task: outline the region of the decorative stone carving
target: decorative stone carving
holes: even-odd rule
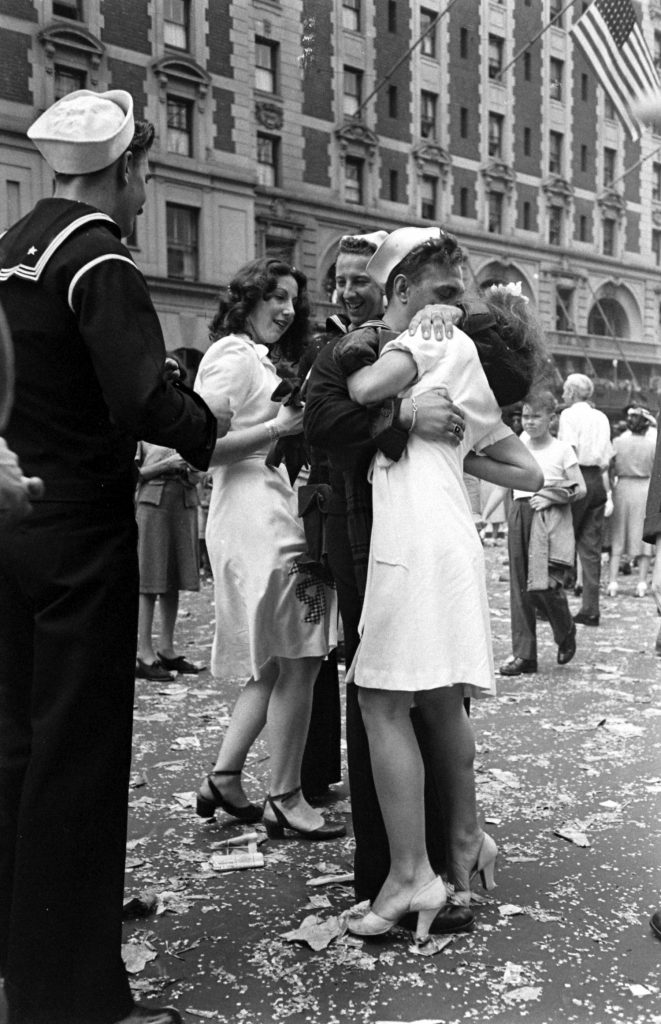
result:
[[[90,84],[94,85],[98,84],[98,77],[97,72],[106,49],[104,45],[87,29],[83,26],[57,22],[49,25],[39,33],[38,38],[45,51],[48,60],[47,73],[53,74],[53,65],[60,56],[72,55],[79,60],[83,59],[90,69]]]
[[[257,120],[262,126],[271,131],[281,129],[283,125],[283,111],[278,105],[268,102],[257,102],[255,106],[255,111]]]
[[[601,209],[603,214],[609,214],[612,216],[623,217],[626,210],[626,203],[621,194],[612,189],[605,189],[598,198],[597,202]]]
[[[445,149],[436,143],[430,142],[424,142],[417,146],[413,151],[413,155],[419,175],[423,175],[431,164],[444,182],[447,178],[448,172],[452,162],[451,157]]]
[[[198,107],[200,111],[204,110],[205,101],[211,82],[211,77],[196,61],[185,55],[167,55],[152,62],[151,67],[153,72],[159,83],[159,98],[162,103],[166,103],[168,87],[171,81],[182,83],[195,89],[198,99]]]
[[[516,180],[515,175],[511,168],[503,162],[497,161],[492,161],[480,170],[488,191],[498,191],[510,194],[512,191]]]
[[[573,185],[565,179],[558,175],[551,175],[542,182],[542,189],[546,197],[547,206],[557,205],[561,204],[568,207],[573,199],[574,193]]]
[[[366,157],[369,165],[372,165],[376,156],[378,145],[378,136],[362,122],[357,120],[347,122],[334,132],[339,141],[341,160],[352,152]]]

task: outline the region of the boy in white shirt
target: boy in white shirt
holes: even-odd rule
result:
[[[513,654],[500,668],[500,675],[512,676],[537,672],[536,609],[540,609],[551,625],[558,649],[557,660],[560,665],[568,663],[576,652],[576,630],[564,589],[564,573],[574,565],[574,538],[570,503],[585,496],[586,489],[575,451],[569,443],[553,437],[550,430],[556,408],[556,400],[550,391],[544,390],[530,395],[523,404],[521,440],[526,444],[544,472],[544,486],[535,493],[515,490],[508,520],[508,546],[510,573],[510,602]],[[484,511],[485,517],[504,497],[507,490],[500,488],[489,500]]]

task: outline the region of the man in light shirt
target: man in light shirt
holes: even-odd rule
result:
[[[574,447],[587,489],[586,496],[572,505],[572,511],[577,551],[583,571],[582,605],[574,620],[578,623],[590,626],[599,626],[599,594],[603,524],[609,492],[608,466],[614,453],[610,438],[610,424],[605,414],[595,409],[589,402],[594,390],[592,381],[584,374],[573,373],[568,376],[563,387],[563,401],[568,404],[559,417],[558,439],[568,442]]]

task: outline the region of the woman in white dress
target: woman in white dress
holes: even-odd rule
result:
[[[212,409],[229,401],[233,416],[229,433],[218,442],[211,463],[213,485],[206,535],[214,579],[216,622],[211,668],[216,677],[249,677],[237,700],[212,773],[205,778],[198,794],[197,813],[209,818],[218,806],[245,823],[262,818],[262,808],[247,801],[239,778],[250,748],[266,724],[269,738],[271,779],[263,815],[269,836],[281,837],[286,829],[303,838],[321,840],[346,834],[343,826],[326,825],[322,816],[304,800],[300,787],[300,768],[309,722],[314,679],[331,643],[335,613],[334,591],[298,569],[297,560],[305,551],[303,528],[297,514],[295,495],[284,467],[268,467],[264,461],[273,440],[302,432],[302,410],[272,402],[271,396],[280,382],[273,360],[297,361],[307,335],[308,308],[305,276],[281,260],[264,258],[241,267],[229,286],[229,302],[223,302],[210,328],[214,342],[201,361],[195,387]]]
[[[462,699],[494,695],[495,689],[483,551],[473,520],[462,475],[465,457],[468,470],[493,482],[518,481],[534,488],[541,485],[541,471],[502,418],[473,340],[455,328],[452,337],[440,343],[404,333],[386,344],[377,360],[347,378],[352,399],[366,405],[400,393],[413,398],[433,388],[444,387],[465,416],[465,431],[456,448],[411,434],[405,454],[395,463],[378,453],[372,465],[373,526],[360,646],[351,669],[360,694],[377,791],[389,839],[391,870],[371,909],[362,919],[349,921],[349,930],[364,936],[383,934],[409,911],[418,911],[417,940],[425,941],[430,923],[446,898],[445,886],[429,864],[425,841],[422,762],[408,712],[414,701],[433,739],[433,769],[445,797],[449,837],[449,875],[464,902],[469,900],[471,874],[479,872],[488,888],[492,886],[496,846],[478,826],[473,768],[474,738]],[[444,251],[453,254],[448,235],[416,247],[403,259],[396,243],[396,230],[369,263],[369,273],[385,287],[389,305],[385,320],[396,331],[407,325],[413,300],[432,302],[439,279],[456,269],[444,262]]]

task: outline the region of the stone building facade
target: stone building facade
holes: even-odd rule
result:
[[[54,99],[75,88],[126,88],[133,93],[137,113],[157,125],[148,202],[130,244],[153,292],[169,346],[204,349],[220,286],[241,263],[257,254],[283,252],[307,273],[318,319],[330,308],[329,275],[338,238],[347,233],[438,222],[457,234],[469,253],[468,274],[476,288],[490,281],[519,281],[540,315],[558,371],[584,370],[610,384],[630,379],[655,392],[661,383],[661,138],[648,129],[632,142],[572,37],[570,19],[582,13],[578,2],[507,68],[512,60],[565,5],[557,0],[87,0],[0,0],[0,228],[12,222],[52,189],[51,174],[25,136],[27,127]],[[642,27],[655,58],[661,62],[661,2],[637,3]]]

